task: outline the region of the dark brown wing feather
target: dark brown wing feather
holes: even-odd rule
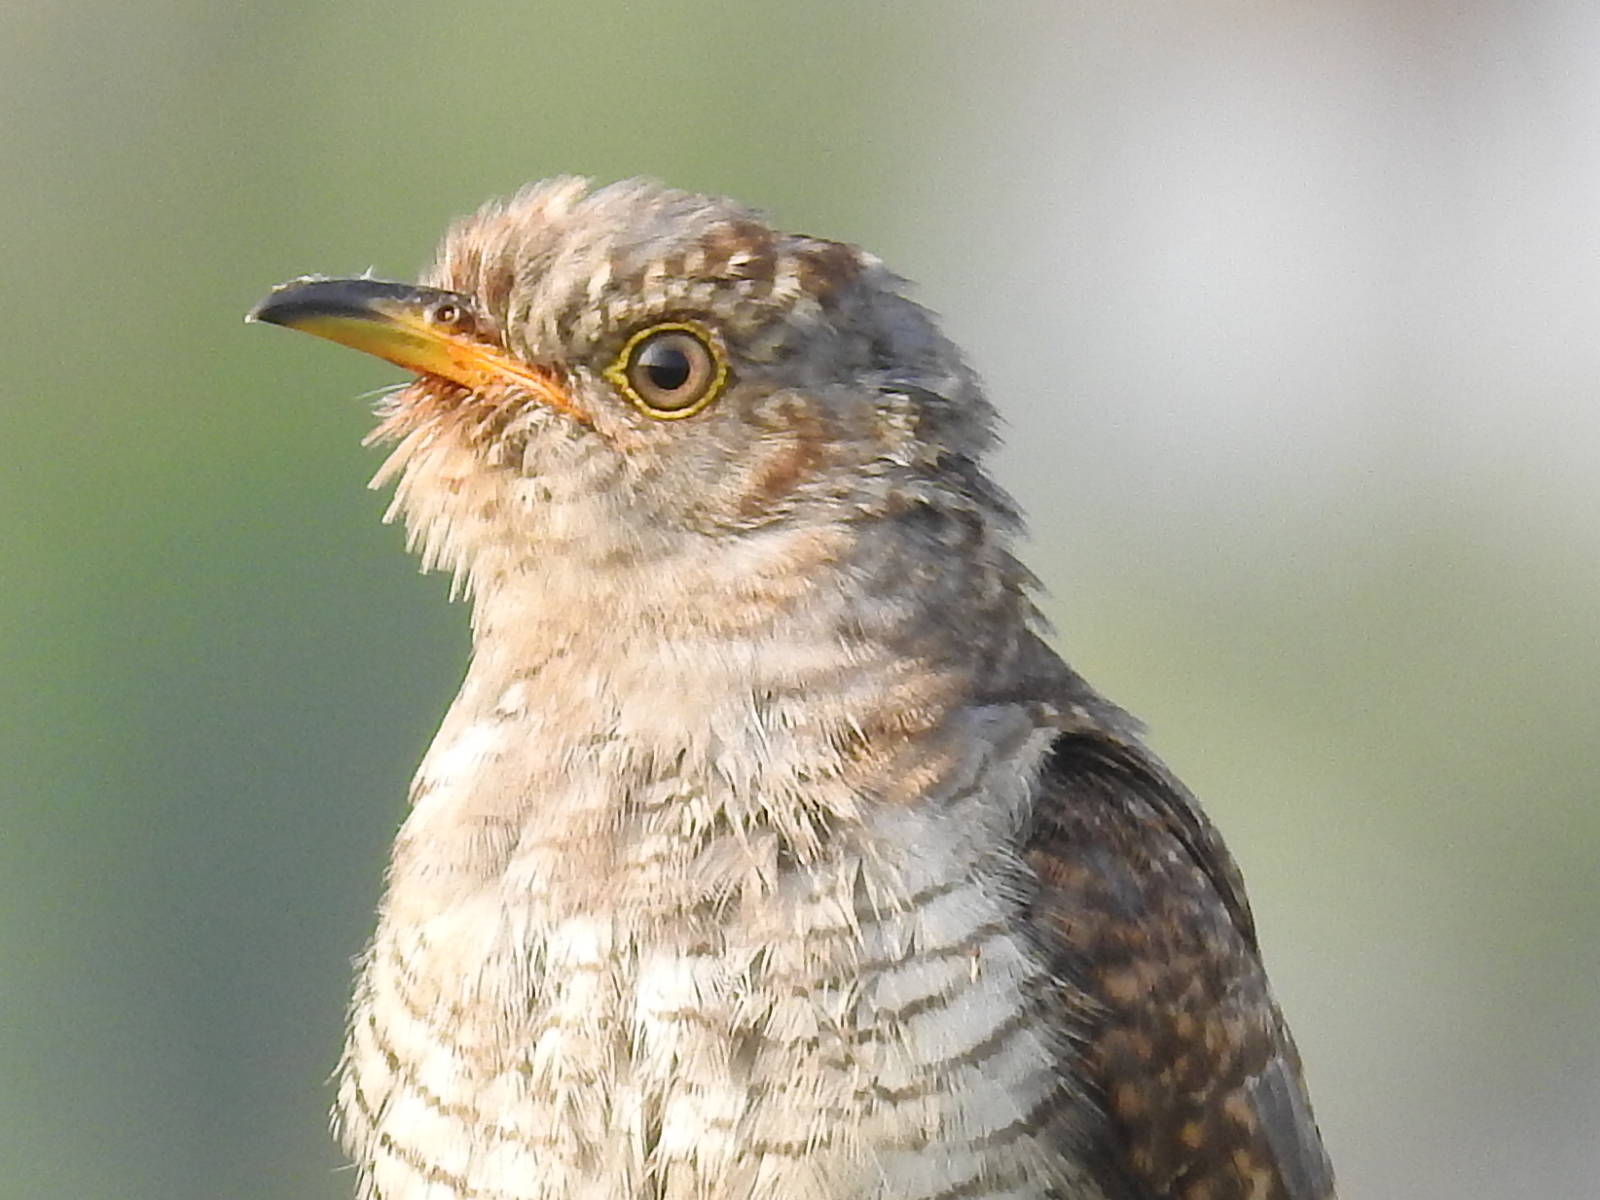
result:
[[[1075,1135],[1109,1197],[1126,1200],[1328,1200],[1334,1195],[1331,1169],[1315,1126],[1297,1052],[1268,988],[1241,879],[1228,852],[1192,797],[1137,741],[1075,704],[1084,721],[1066,720],[1040,780],[1034,827],[1025,852],[1040,884],[1031,914],[1072,1012],[1083,1014],[1078,1050],[1101,1115]]]

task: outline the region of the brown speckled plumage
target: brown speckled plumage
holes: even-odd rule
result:
[[[1030,576],[1013,555],[1018,516],[984,471],[994,415],[962,357],[880,263],[854,247],[781,233],[738,205],[635,182],[599,189],[560,179],[483,209],[450,232],[425,287],[307,278],[276,291],[253,315],[374,351],[418,373],[386,402],[376,439],[396,443],[383,472],[425,564],[453,570],[473,600],[474,653],[462,690],[418,774],[354,1004],[340,1087],[339,1121],[365,1200],[1332,1200],[1333,1186],[1289,1035],[1269,992],[1238,870],[1195,802],[1142,745],[1136,723],[1085,685],[1040,639]]]
[[[1055,742],[1045,769],[1028,856],[1040,884],[1033,910],[1062,980],[1096,1002],[1087,1062],[1112,1133],[1101,1145],[1102,1171],[1128,1180],[1129,1194],[1201,1200],[1290,1200],[1331,1195],[1332,1180],[1304,1091],[1298,1055],[1269,992],[1239,874],[1219,838],[1190,797],[1144,750],[1093,728],[1068,732]]]

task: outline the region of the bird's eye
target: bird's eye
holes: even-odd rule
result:
[[[462,305],[446,300],[434,306],[429,313],[429,318],[434,325],[455,333],[471,333],[476,325],[475,319],[471,311]]]
[[[606,373],[606,377],[647,415],[661,419],[683,418],[700,412],[715,400],[727,382],[727,365],[713,337],[702,328],[685,322],[656,325],[632,335]]]

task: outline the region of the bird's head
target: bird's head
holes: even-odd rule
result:
[[[864,251],[835,242],[781,233],[734,203],[634,181],[591,190],[579,179],[534,184],[506,203],[491,203],[450,230],[422,286],[358,279],[306,278],[281,286],[251,312],[254,319],[296,328],[379,355],[419,375],[387,399],[375,437],[398,443],[380,477],[399,476],[396,503],[428,561],[464,571],[475,589],[558,558],[568,565],[652,561],[696,545],[747,546],[833,530],[841,556],[870,529],[893,524],[943,551],[1004,536],[1015,517],[977,464],[992,439],[993,415],[971,372],[925,310],[905,297],[900,280]]]

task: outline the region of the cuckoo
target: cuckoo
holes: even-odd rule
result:
[[[1196,801],[1145,746],[1137,721],[1092,690],[1044,641],[1032,577],[1016,556],[1020,514],[985,469],[996,417],[974,373],[897,276],[858,247],[782,232],[739,204],[635,181],[600,187],[567,178],[534,185],[455,224],[421,285],[307,276],[276,288],[249,315],[379,355],[416,376],[384,399],[373,438],[394,447],[380,473],[425,567],[452,571],[472,605],[472,654],[463,684],[417,774],[357,986],[338,1081],[336,1121],[364,1200],[1322,1200],[1334,1189],[1291,1037],[1271,994],[1238,868]]]

